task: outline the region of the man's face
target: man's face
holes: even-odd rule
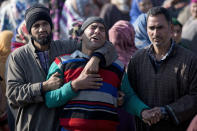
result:
[[[158,47],[170,43],[170,40],[172,36],[172,25],[168,23],[164,15],[162,14],[160,14],[156,16],[149,16],[147,22],[147,31],[149,38],[153,45],[158,46]]]
[[[103,46],[106,40],[106,33],[104,25],[100,23],[93,23],[87,27],[84,32],[82,36],[82,41],[84,45],[85,43],[85,46],[87,49],[92,51],[97,49]]]
[[[152,4],[150,0],[142,0],[142,1],[138,3],[140,11],[144,13],[145,13],[151,8],[152,8],[153,5]]]
[[[192,16],[195,18],[197,18],[197,2],[192,2],[191,5],[190,9],[191,11]]]
[[[181,41],[182,27],[181,29],[180,25],[174,25],[173,30],[173,38],[177,44],[178,43]]]
[[[50,44],[52,38],[51,27],[49,23],[45,20],[40,20],[36,22],[32,25],[31,29],[31,33],[33,40],[34,40],[40,44],[41,45],[45,45]]]

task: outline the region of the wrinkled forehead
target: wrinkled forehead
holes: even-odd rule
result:
[[[155,16],[149,15],[149,17],[147,19],[147,27],[150,26],[154,26],[152,25],[156,26],[160,26],[165,24],[169,24],[168,23],[164,15],[163,14],[159,14],[157,15],[153,15]]]
[[[88,28],[93,27],[98,28],[96,27],[106,30],[104,25],[103,24],[98,22],[95,22],[91,24],[88,26]]]
[[[105,29],[105,27],[102,23],[96,22],[93,23],[88,26],[92,26],[90,25],[95,26],[104,27]]]

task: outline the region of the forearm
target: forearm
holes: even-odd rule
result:
[[[165,106],[171,119],[172,119],[174,123],[178,125],[179,124],[184,121],[190,120],[197,112],[197,104],[196,99],[197,101],[197,95],[185,95],[175,102]]]
[[[24,63],[19,61],[22,59],[18,59],[18,56],[14,57],[11,54],[10,56],[7,65],[5,76],[6,82],[6,95],[8,99],[8,102],[13,106],[18,107],[27,105],[32,103],[36,103],[43,102],[43,98],[41,94],[41,82],[37,81],[38,82],[32,82],[27,80],[28,78],[27,70],[25,70],[23,66]]]
[[[94,53],[97,53],[102,54],[105,60],[101,60],[101,63],[103,61],[104,66],[108,66],[112,64],[117,58],[118,56],[114,46],[109,42],[107,40],[103,47],[97,50],[96,49]]]
[[[16,81],[14,82],[9,82],[12,80],[8,81],[6,94],[8,99],[9,103],[11,103],[12,106],[20,107],[25,106],[29,104],[43,102],[44,99],[43,98],[41,92],[41,83],[36,83],[32,84],[30,83],[26,84],[22,84]]]
[[[45,102],[47,106],[48,107],[50,108],[57,107],[61,106],[67,103],[67,101],[71,100],[71,99],[77,95],[78,94],[74,92],[71,87],[71,82],[67,82],[69,83],[65,83],[61,88],[51,91],[47,92],[45,95]]]
[[[125,94],[125,102],[123,106],[124,106],[125,110],[129,113],[134,114],[132,115],[136,115],[141,118],[141,112],[145,109],[150,108],[147,105],[142,102],[131,87],[129,83],[127,75],[125,74],[122,81],[121,89]]]
[[[185,67],[189,67],[189,72],[183,74],[188,74],[183,76],[186,78],[188,78],[186,83],[182,84],[184,85],[180,87],[177,87],[181,89],[180,91],[179,98],[177,98],[174,102],[167,105],[166,107],[171,119],[175,122],[173,123],[179,124],[182,122],[190,120],[195,116],[193,115],[197,114],[197,73],[196,75],[197,69],[197,60],[195,56],[194,58],[191,62],[191,65],[188,65]]]

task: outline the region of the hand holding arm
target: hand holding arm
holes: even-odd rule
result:
[[[57,72],[55,72],[49,79],[43,82],[43,91],[45,92],[57,89],[63,84],[63,79],[59,78],[59,77],[61,74]]]
[[[101,59],[96,56],[92,56],[91,58],[86,65],[83,70],[83,72],[85,72],[87,74],[93,74],[98,73],[99,69],[99,64],[101,60],[99,60]]]
[[[74,91],[76,92],[80,90],[87,89],[97,89],[101,87],[99,86],[103,86],[102,85],[101,81],[103,80],[100,76],[99,74],[88,74],[84,71],[82,71],[80,75],[79,75],[77,79],[73,80],[71,84]]]
[[[93,53],[98,54],[102,54],[104,58],[104,61],[102,58],[101,61],[104,66],[108,66],[112,64],[117,58],[118,57],[115,47],[110,43],[112,42],[106,41],[103,47],[100,48],[94,51],[96,52]]]
[[[64,105],[64,104],[75,96],[77,95],[77,91],[85,89],[98,89],[101,85],[102,87],[102,83],[99,83],[103,80],[101,79],[99,74],[87,74],[85,70],[83,70],[79,76],[74,80],[70,82],[66,83],[61,87],[58,89],[50,91],[45,94],[46,105],[51,108],[52,107],[56,107]],[[56,73],[54,72],[59,72],[61,75],[62,73],[61,77],[63,76],[63,72],[61,70],[57,65],[58,64],[53,63],[50,68],[49,71],[48,77],[51,76],[53,76],[51,75]]]

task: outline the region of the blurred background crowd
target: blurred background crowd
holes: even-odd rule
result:
[[[29,39],[28,32],[25,26],[24,17],[25,11],[28,7],[34,3],[41,3],[50,8],[53,21],[53,40],[64,39],[75,39],[80,41],[80,37],[78,37],[77,31],[80,27],[84,20],[90,16],[99,16],[103,18],[107,26],[108,34],[108,38],[114,45],[119,55],[119,59],[127,66],[129,60],[131,55],[138,49],[143,48],[151,43],[148,37],[146,30],[146,12],[151,8],[155,6],[162,6],[168,9],[173,17],[173,26],[174,24],[173,38],[175,42],[192,51],[197,54],[197,0],[191,0],[194,2],[191,4],[190,0],[0,0],[0,79],[1,83],[0,94],[0,130],[7,131],[9,130],[7,124],[5,124],[7,120],[7,113],[6,106],[4,74],[5,73],[6,61],[8,55],[17,48],[23,45],[28,43]],[[130,130],[134,127],[130,127],[123,130]]]

